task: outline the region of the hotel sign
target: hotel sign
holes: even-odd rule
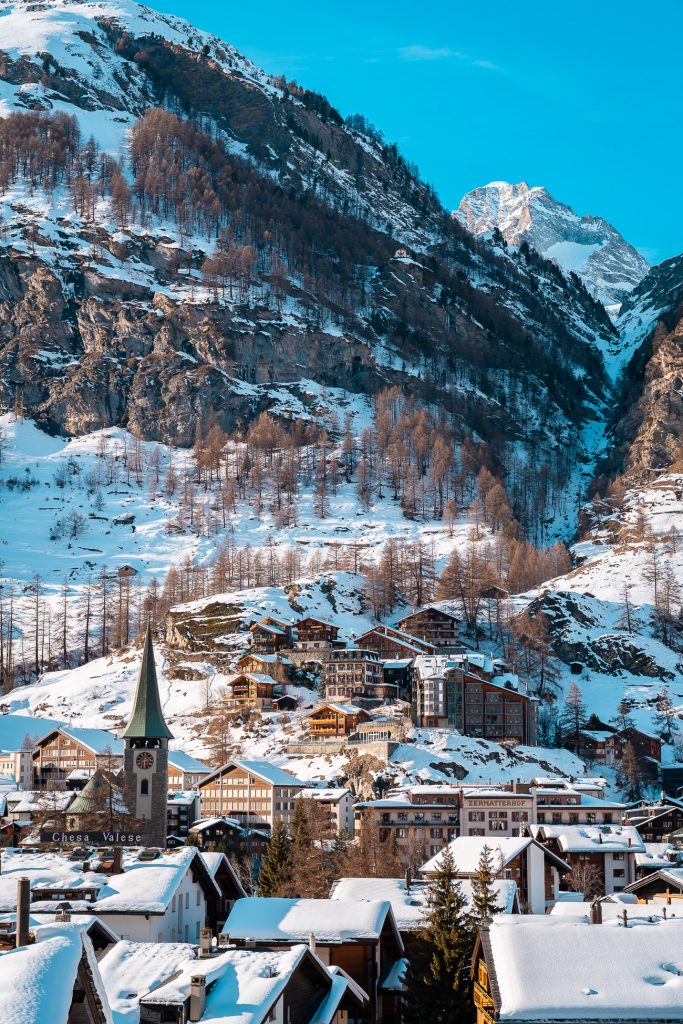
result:
[[[40,833],[40,842],[45,843],[67,845],[100,846],[131,846],[135,847],[145,845],[143,834],[130,831],[95,831],[63,830],[47,828],[41,828]]]

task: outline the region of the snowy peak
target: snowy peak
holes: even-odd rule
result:
[[[509,244],[517,246],[525,241],[548,259],[553,259],[565,272],[575,272],[595,298],[607,306],[619,305],[649,271],[649,264],[605,219],[591,216],[579,216],[568,206],[559,202],[543,187],[530,187],[524,182],[513,184],[497,181],[471,191],[463,197],[454,216],[474,235],[487,235],[497,228]]]

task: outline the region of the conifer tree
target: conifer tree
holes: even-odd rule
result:
[[[473,917],[477,924],[481,924],[486,919],[490,918],[504,910],[503,906],[498,903],[498,898],[494,885],[495,875],[491,848],[485,844],[482,849],[478,863],[477,872],[472,881],[472,897]]]
[[[448,1024],[470,1020],[472,1013],[469,972],[475,936],[462,888],[457,878],[451,851],[446,847],[428,891],[428,912],[424,928],[420,935],[423,941],[410,962],[404,984],[404,1019],[412,1021],[422,1021],[431,1024]]]
[[[284,825],[281,821],[276,821],[273,826],[270,843],[267,851],[261,863],[258,879],[258,895],[264,897],[276,897],[285,895],[289,884],[291,873],[291,843]]]

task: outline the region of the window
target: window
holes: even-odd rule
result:
[[[512,811],[512,822],[528,822],[528,811]]]
[[[435,839],[439,839],[443,838],[443,829],[439,828],[432,828],[430,831],[430,837]]]
[[[490,822],[490,829],[492,832],[499,831],[506,831],[508,826],[507,824],[507,820],[495,820]]]
[[[140,786],[140,792],[142,796],[147,796],[149,791],[149,784],[148,779],[142,779]]]
[[[589,812],[586,816],[586,820],[587,824],[595,824],[596,820],[596,816],[594,812]]]
[[[471,821],[481,822],[485,821],[485,813],[482,811],[469,811],[468,814],[468,820]]]
[[[613,869],[613,876],[616,878],[624,878],[625,876],[625,869],[621,868],[617,868]]]
[[[189,909],[189,892],[186,892],[185,897],[185,909]]]
[[[562,822],[562,813],[560,812],[553,812],[552,816],[552,820],[554,824],[561,824]]]
[[[625,857],[624,853],[614,853],[613,856],[613,860],[616,861],[622,861],[626,858]]]

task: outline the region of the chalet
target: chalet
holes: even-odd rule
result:
[[[642,802],[639,807],[632,807],[625,811],[624,820],[637,828],[641,836],[645,842],[662,842],[683,827],[683,800],[669,799],[662,799],[651,803]]]
[[[516,881],[522,913],[543,914],[555,902],[559,888],[560,878],[570,870],[569,865],[555,853],[532,837],[503,837],[494,842],[487,837],[463,836],[448,844],[459,878],[474,878],[477,874],[480,857],[484,846],[488,847],[492,856],[494,873],[499,877]],[[421,866],[419,875],[428,878],[440,867],[442,852]]]
[[[292,631],[293,647],[298,650],[324,650],[334,648],[338,643],[339,627],[320,619],[310,616],[298,620],[295,624]]]
[[[265,825],[262,829],[248,827],[233,818],[219,816],[199,819],[191,826],[189,832],[198,847],[203,853],[207,851],[226,850],[233,856],[251,861],[258,861],[266,852],[269,841],[269,833]]]
[[[369,901],[266,898],[251,897],[236,902],[223,930],[238,947],[248,944],[258,949],[276,950],[285,946],[291,947],[306,941],[326,966],[341,968],[370,996],[368,1019],[386,1024],[397,1020],[393,997],[383,989],[383,984],[403,954],[403,946],[389,901]]]
[[[6,793],[5,798],[6,809],[5,814],[9,822],[27,824],[40,823],[52,818],[61,818],[75,798],[74,791],[45,790],[15,791]]]
[[[250,674],[259,674],[271,676],[277,682],[284,684],[289,680],[292,668],[290,660],[284,655],[278,653],[272,654],[260,653],[254,650],[249,650],[237,661],[236,665],[239,672]]]
[[[309,734],[312,739],[347,736],[357,728],[359,723],[368,721],[370,716],[364,709],[351,704],[329,702],[316,706],[306,717]]]
[[[285,771],[265,761],[232,761],[213,772],[200,785],[202,814],[206,817],[224,816],[238,820],[243,826],[261,828],[265,826],[271,827],[278,820],[286,824],[291,822],[295,806],[294,797],[306,785]]]
[[[210,773],[210,769],[207,765],[195,758],[181,751],[175,750],[168,750],[168,784],[169,790],[183,791],[196,788],[203,778]]]
[[[568,863],[572,868],[593,865],[598,869],[602,893],[622,892],[635,878],[635,853],[644,851],[645,847],[637,830],[632,826],[552,825],[541,825],[531,824],[528,830],[537,840]]]
[[[267,616],[250,626],[251,644],[254,651],[267,654],[273,654],[282,649],[290,646],[292,634],[291,624],[271,616]]]
[[[213,852],[207,851],[202,853],[202,857],[219,891],[219,895],[211,894],[207,902],[207,917],[215,931],[221,930],[236,900],[246,897],[246,893],[230,861],[224,852]]]
[[[609,729],[582,729],[578,734],[578,756],[587,761],[602,764],[607,764],[607,744],[613,735],[613,730]]]
[[[63,782],[73,770],[86,770],[91,773],[100,765],[111,768],[123,765],[123,742],[108,731],[99,729],[70,728],[63,725],[50,731],[36,743],[33,753],[33,764],[35,783],[39,789],[47,787],[48,783]]]
[[[282,694],[282,688],[270,675],[251,673],[239,673],[228,680],[224,697],[225,706],[229,708],[250,707],[266,710],[272,709],[274,698]]]
[[[537,715],[538,701],[515,688],[516,677],[510,677],[503,682],[504,677],[495,675],[496,663],[482,655],[480,666],[468,653],[467,658],[433,657],[419,657],[416,662],[416,676],[413,694],[413,718],[419,727],[455,728],[464,735],[480,737],[498,742],[506,741],[533,745],[537,743]]]
[[[265,1024],[271,1022],[298,1024],[340,1024],[363,1018],[368,998],[342,971],[330,971],[305,944],[271,951],[202,946],[198,952],[189,946],[177,945],[162,958],[155,956],[155,947],[149,944],[122,941],[107,952],[100,965],[105,988],[124,1019],[147,1024],[195,1022],[199,1024]],[[135,986],[122,982],[127,977],[136,978]]]
[[[167,845],[171,846],[171,836],[175,845],[179,845],[188,839],[191,827],[200,816],[200,799],[197,790],[189,790],[169,793],[167,801],[167,834],[168,840]]]
[[[435,650],[432,645],[400,630],[384,625],[377,625],[357,638],[356,644],[360,648],[376,651],[380,656],[381,660],[413,659],[422,654],[433,654]]]
[[[635,895],[639,901],[672,904],[679,906],[683,909],[683,867],[670,866],[650,873],[639,879],[633,881],[626,887],[626,891]]]
[[[8,1024],[20,1021],[24,1024],[41,1024],[46,1021],[56,1024],[109,1024],[112,1018],[92,943],[82,924],[68,920],[44,930],[46,935],[37,934],[37,941],[28,944],[28,935],[17,938],[17,946],[1,954],[0,1019]]]
[[[125,851],[119,864],[114,863],[109,874],[99,869],[96,861],[79,863],[59,854],[25,852],[21,850],[7,850],[3,852],[0,880],[0,910],[12,912],[16,906],[16,879],[23,876],[29,879],[32,912],[55,914],[66,899],[72,910],[94,914],[120,936],[148,942],[198,941],[201,928],[207,923],[210,908],[221,898],[221,892],[197,848],[184,846],[173,852],[162,853],[146,849]]]
[[[396,690],[384,681],[382,665],[379,655],[374,651],[357,648],[346,648],[330,652],[324,666],[324,679],[326,700],[365,700],[375,702],[386,700],[395,700],[397,696]]]
[[[639,760],[648,759],[658,765],[661,761],[661,754],[662,742],[659,737],[642,731],[632,726],[612,733],[607,743],[606,752],[606,763],[611,765],[621,760],[626,744],[631,743]]]
[[[672,962],[672,951],[683,949],[683,918],[633,917],[627,912],[628,927],[618,918],[597,923],[553,916],[497,916],[480,930],[473,955],[471,977],[478,1024],[545,1022],[549,1024],[594,1024],[598,1019],[616,1024],[640,1024],[647,1020],[663,1024],[679,1020],[683,1001],[683,978],[679,965]]]
[[[428,643],[435,649],[458,646],[460,642],[460,620],[450,613],[436,607],[425,607],[405,616],[398,621],[398,625],[402,631]]]
[[[272,702],[273,710],[284,712],[288,712],[296,710],[299,705],[299,701],[298,698],[291,694],[284,694],[281,696],[275,696]]]
[[[683,852],[679,850],[671,843],[655,842],[646,842],[644,852],[637,852],[635,856],[636,880],[659,870],[683,866]]]
[[[348,789],[339,787],[325,788],[310,787],[301,790],[297,795],[296,799],[312,799],[321,807],[328,816],[330,825],[333,831],[340,832],[345,831],[352,835],[354,830],[354,808],[352,794]]]

